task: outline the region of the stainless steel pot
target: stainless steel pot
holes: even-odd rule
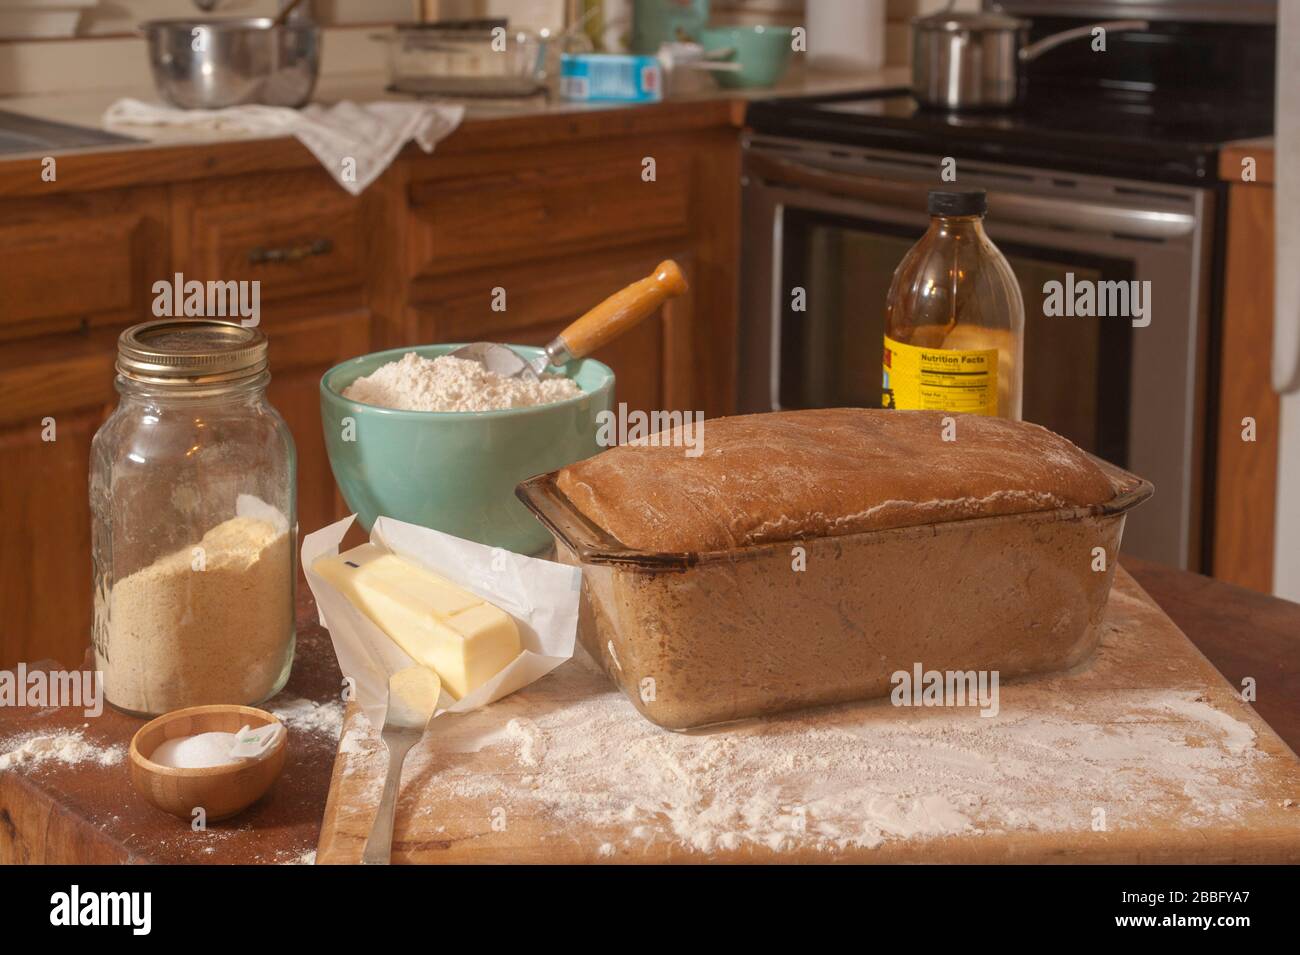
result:
[[[316,24],[296,22],[274,27],[271,18],[234,18],[211,20],[151,20],[140,26],[148,42],[150,62],[157,90],[169,103],[185,109],[207,108],[214,109],[246,104],[298,107],[309,101],[319,70],[320,33]]]
[[[913,94],[925,106],[952,109],[1003,107],[1013,105],[1021,94],[1021,65],[1070,40],[1091,36],[1098,27],[1110,32],[1147,30],[1149,23],[1142,20],[1119,20],[1094,23],[1047,36],[1032,44],[1026,44],[1030,22],[996,12],[970,13],[941,13],[913,19]]]

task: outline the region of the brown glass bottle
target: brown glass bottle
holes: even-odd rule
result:
[[[884,347],[883,406],[904,409],[929,409],[986,414],[1020,420],[1021,412],[1024,311],[1020,288],[1006,258],[988,238],[982,225],[986,204],[984,191],[934,191],[929,192],[930,228],[897,266],[887,298]]]

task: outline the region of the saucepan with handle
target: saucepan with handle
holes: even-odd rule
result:
[[[1148,30],[1147,20],[1116,20],[1093,23],[1049,35],[1031,44],[1027,43],[1030,22],[995,10],[980,12],[953,12],[949,10],[913,19],[913,95],[925,106],[952,110],[1007,107],[1015,104],[1021,95],[1023,65],[1043,54],[1069,41],[1094,36],[1094,31],[1119,32]]]

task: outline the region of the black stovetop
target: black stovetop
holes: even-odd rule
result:
[[[922,108],[905,88],[881,91],[755,102],[748,108],[747,121],[756,133],[929,155],[981,159],[1015,165],[1193,185],[1214,182],[1219,148],[1229,141],[1272,134],[1273,121],[1270,103],[1251,104],[1231,97],[1174,95],[1159,96],[1134,91],[1043,91],[1011,109],[953,112]]]
[[[1067,42],[1024,65],[1022,104],[1009,110],[954,113],[922,109],[905,89],[754,103],[748,113],[750,125],[761,133],[942,156],[977,158],[1009,164],[1182,184],[1207,185],[1215,181],[1218,152],[1225,142],[1272,134],[1276,35],[1274,25],[1152,20],[1147,31],[1108,33],[1104,55],[1084,41]],[[1087,23],[1079,18],[1046,16],[1052,5],[1043,2],[1032,18],[1031,40]]]

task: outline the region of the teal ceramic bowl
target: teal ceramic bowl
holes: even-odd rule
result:
[[[733,54],[722,62],[739,62],[741,69],[737,72],[712,72],[713,77],[721,86],[731,88],[759,88],[772,86],[781,78],[788,66],[792,53],[792,28],[777,26],[710,27],[701,31],[700,42],[707,52],[734,50]]]
[[[582,396],[542,406],[486,412],[423,412],[394,410],[342,398],[342,391],[355,380],[412,351],[428,359],[447,354],[458,344],[406,347],[370,354],[339,364],[324,374],[320,387],[322,425],[330,464],[343,497],[368,531],[380,515],[440,530],[456,536],[526,554],[542,552],[551,544],[551,535],[515,497],[514,490],[519,481],[597,454],[597,414],[612,409],[615,376],[609,367],[590,358],[570,363],[567,371],[583,391]],[[509,346],[529,360],[543,353],[538,347]]]

